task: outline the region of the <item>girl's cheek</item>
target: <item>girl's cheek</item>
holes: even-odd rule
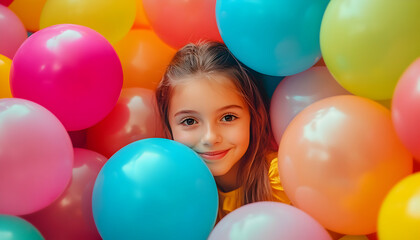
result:
[[[182,143],[187,146],[192,147],[195,145],[197,137],[194,134],[194,133],[187,131],[183,131],[175,130],[174,132],[173,130],[173,135],[174,141],[176,141]]]

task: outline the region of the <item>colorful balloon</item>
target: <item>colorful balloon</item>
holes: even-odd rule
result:
[[[273,202],[258,202],[245,205],[235,210],[226,216],[218,223],[209,236],[208,240],[229,240],[233,239],[250,240],[255,240],[262,239],[266,240],[289,239],[307,239],[328,240],[332,239],[326,230],[319,223],[306,213],[292,206],[283,203]]]
[[[320,42],[322,54],[327,67],[339,83],[350,92],[356,95],[362,96],[377,100],[391,99],[396,84],[406,67],[420,55],[420,19],[419,15],[420,1],[394,1],[372,0],[368,1],[358,0],[342,0],[340,1],[331,1],[325,12],[321,27]]]
[[[40,18],[42,10],[47,0],[14,0],[10,6],[9,7],[22,21],[27,31],[35,32],[39,30]]]
[[[123,77],[121,63],[113,47],[105,38],[95,31],[87,27],[71,24],[60,24],[43,29],[33,34],[20,48],[13,60],[10,77],[12,93],[14,97],[23,98],[39,103],[55,114],[69,131],[81,130],[92,126],[104,118],[112,109],[115,105],[121,92]]]
[[[329,0],[319,0],[315,1],[309,0],[280,1],[276,0],[254,1],[244,0],[228,1],[218,0],[216,6],[216,14],[217,24],[223,40],[235,56],[246,65],[254,70],[264,74],[276,76],[289,76],[303,71],[311,67],[320,59],[321,55],[319,43],[319,34],[322,17]]]
[[[295,206],[306,212],[317,220],[326,228],[336,232],[351,235],[362,235],[371,233],[376,231],[376,224],[380,205],[388,192],[399,180],[412,173],[413,165],[412,156],[399,140],[396,134],[392,124],[390,111],[375,101],[363,97],[348,95],[342,95],[323,99],[312,104],[300,112],[291,122],[285,131],[279,147],[279,173],[286,193]]]
[[[152,138],[137,141],[126,146],[113,155],[104,166],[97,177],[93,192],[92,204],[94,219],[102,239],[206,239],[210,233],[215,223],[218,207],[218,192],[213,176],[198,154],[183,144],[171,140],[158,138]]]
[[[9,77],[10,79],[10,72],[12,61],[11,59],[5,56],[0,54],[0,98],[12,98],[12,94],[11,91]]]
[[[19,217],[10,215],[0,215],[0,238],[3,240],[44,240],[44,238],[38,230],[31,224],[25,220]]]
[[[420,210],[419,206],[420,202],[420,173],[416,173],[405,178],[396,184],[387,195],[381,206],[378,219],[378,235],[380,240],[403,239],[420,239]]]
[[[63,125],[53,114],[43,107],[33,102],[27,100],[15,98],[0,99],[0,197],[0,214],[22,215],[31,213],[39,210],[49,205],[62,194],[71,178],[71,171],[73,164],[73,150],[70,139]]]
[[[1,54],[11,59],[13,59],[16,52],[21,45],[27,38],[27,33],[24,26],[22,22],[16,14],[6,6],[0,4],[0,34],[1,38],[0,45],[0,54]]]

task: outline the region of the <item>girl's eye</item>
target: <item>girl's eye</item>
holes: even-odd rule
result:
[[[191,118],[186,118],[188,119],[185,119],[180,123],[184,125],[190,126],[196,123],[197,123],[197,121]]]
[[[234,120],[238,118],[237,117],[231,114],[226,114],[228,115],[223,116],[222,121],[224,121],[229,122]]]

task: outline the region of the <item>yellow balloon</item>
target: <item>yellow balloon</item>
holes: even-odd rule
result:
[[[320,33],[320,39],[321,51],[326,65],[332,74],[343,87],[354,94],[377,100],[391,99],[393,91],[397,82],[404,71],[420,54],[420,1],[414,0],[395,1],[391,0],[341,0],[339,1],[330,1],[323,18]]]
[[[25,27],[28,31],[34,32],[39,30],[40,16],[46,0],[14,0],[10,5],[9,7],[21,20]]]
[[[136,14],[136,0],[53,0],[47,0],[42,11],[40,19],[40,27],[41,29],[52,25],[69,23],[81,25],[89,27],[95,30],[104,36],[111,43],[115,43],[120,40],[126,35],[133,25]]]
[[[387,195],[382,204],[379,212],[378,223],[378,233],[379,239],[383,240],[406,239],[420,239],[420,173],[415,173],[405,178],[396,184]]]
[[[12,96],[11,90],[10,87],[10,83],[9,79],[12,60],[5,56],[0,54],[0,98],[11,98]]]

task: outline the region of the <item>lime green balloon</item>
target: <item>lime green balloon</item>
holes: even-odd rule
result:
[[[22,218],[10,215],[0,215],[0,239],[5,240],[44,240],[44,238],[38,230],[31,224]]]
[[[392,95],[397,82],[404,71],[420,54],[420,0],[332,0],[325,11],[321,26],[320,39],[321,51],[326,65],[332,74],[341,85],[353,94],[377,100],[390,99]]]

